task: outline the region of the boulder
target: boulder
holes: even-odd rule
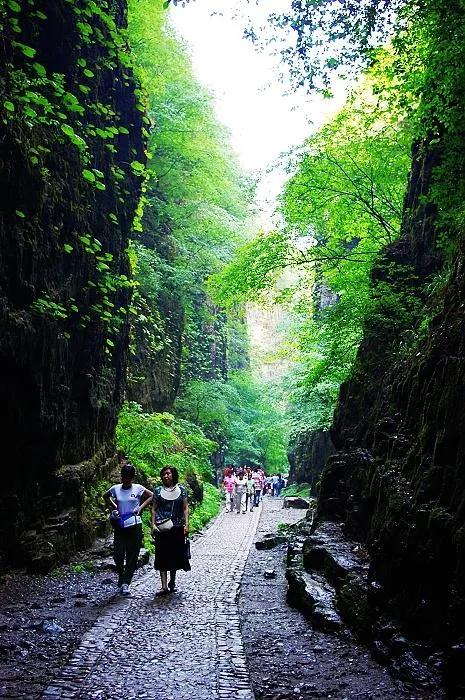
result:
[[[308,573],[296,566],[287,570],[286,576],[289,586],[287,597],[289,603],[303,612],[310,620],[315,627],[327,631],[340,631],[343,626],[341,618],[336,608],[336,593],[334,589],[321,575]]]
[[[263,539],[255,543],[256,550],[265,550],[272,549],[281,544],[285,543],[289,540],[286,536],[282,535],[266,534]]]
[[[307,510],[310,506],[310,501],[301,497],[290,497],[286,496],[283,501],[283,508],[290,508],[303,509]]]

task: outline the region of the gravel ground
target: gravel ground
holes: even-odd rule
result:
[[[109,570],[107,560],[95,561],[95,567],[101,567],[100,571],[78,571],[79,567],[64,567],[47,576],[32,576],[20,571],[4,575],[0,580],[0,698],[20,698],[24,700],[39,698],[46,686],[65,664],[85,632],[90,628],[106,606],[114,600],[116,588],[116,574]],[[143,569],[136,573],[135,580],[142,575]]]
[[[271,550],[257,550],[252,546],[243,577],[239,602],[243,640],[253,688],[257,700],[287,700],[299,698],[331,698],[341,700],[401,700],[439,697],[406,686],[393,678],[386,669],[375,662],[366,648],[358,644],[348,631],[339,636],[314,630],[301,613],[287,605],[284,558],[287,545],[281,545]],[[260,540],[265,534],[275,532],[279,523],[292,523],[304,516],[305,512],[282,508],[282,499],[266,498],[255,540]],[[276,579],[264,579],[264,570],[275,570]]]

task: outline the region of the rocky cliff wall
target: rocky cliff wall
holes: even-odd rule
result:
[[[296,438],[290,445],[290,450],[288,457],[291,466],[289,473],[288,484],[301,484],[306,483],[310,484],[312,496],[314,494],[323,470],[329,457],[333,454],[334,450],[329,431],[319,430],[313,431],[303,431],[298,434]]]
[[[145,411],[172,411],[174,402],[179,392],[190,380],[203,380],[226,379],[227,373],[228,327],[225,313],[213,304],[200,285],[187,291],[176,279],[175,259],[177,254],[176,241],[167,224],[157,229],[150,216],[145,216],[143,221],[144,231],[137,251],[139,272],[137,288],[134,301],[137,312],[133,325],[133,337],[127,398],[140,404]],[[154,280],[154,269],[159,280]]]
[[[423,334],[418,328],[419,317],[425,319],[425,289],[431,273],[438,269],[439,259],[435,246],[436,227],[434,206],[425,203],[439,155],[430,150],[425,157],[416,148],[409,185],[401,240],[386,252],[373,274],[374,291],[379,297],[373,313],[367,321],[364,341],[360,350],[352,379],[342,387],[332,429],[333,441],[339,451],[329,461],[322,479],[318,519],[342,519],[351,534],[368,545],[371,558],[369,577],[376,585],[378,604],[397,618],[412,637],[424,643],[423,653],[430,653],[438,647],[445,651],[449,682],[465,659],[464,631],[465,609],[465,470],[465,414],[463,403],[465,376],[465,276],[463,243],[458,245],[453,273],[443,292],[435,300],[437,309]],[[397,301],[390,313],[385,301],[389,292]]]
[[[185,355],[183,360],[182,373],[183,383],[193,379],[207,380],[225,380],[227,376],[227,342],[226,315],[222,309],[213,304],[205,292],[200,288],[193,291],[189,314],[184,330],[183,343]]]
[[[143,217],[140,244],[137,249],[138,264],[137,289],[134,298],[134,305],[137,311],[133,322],[127,398],[140,404],[146,412],[154,412],[171,411],[178,392],[181,378],[181,364],[185,318],[185,303],[184,296],[176,280],[172,264],[176,258],[177,247],[168,222],[160,223],[157,217],[155,207],[148,207]]]
[[[126,2],[99,3],[83,0],[75,2],[38,0],[34,3],[4,3],[1,9],[0,91],[4,97],[0,125],[0,166],[3,201],[0,217],[0,400],[3,410],[3,460],[7,494],[0,518],[1,560],[44,569],[56,564],[91,536],[83,524],[85,486],[106,472],[113,455],[113,434],[124,382],[128,339],[129,268],[126,247],[140,192],[140,168],[143,161],[142,106],[136,101],[137,88],[130,68],[124,32]]]

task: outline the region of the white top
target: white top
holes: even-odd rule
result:
[[[181,494],[181,490],[178,484],[172,487],[168,487],[162,486],[160,490],[160,495],[166,500],[176,500]]]
[[[124,489],[120,483],[112,486],[108,491],[116,502],[120,516],[132,513],[139,507],[141,497],[145,490],[145,487],[139,484],[134,484],[128,489]],[[135,515],[134,517],[128,518],[124,521],[123,526],[124,528],[139,524],[142,522],[140,517]]]

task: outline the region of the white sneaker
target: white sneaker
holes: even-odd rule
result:
[[[130,595],[129,585],[127,584],[123,584],[121,587],[121,595],[126,595],[124,596]]]

